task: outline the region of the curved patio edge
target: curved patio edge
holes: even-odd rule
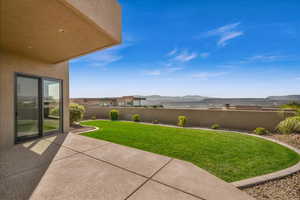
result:
[[[99,130],[99,128],[95,126],[92,126],[82,125],[80,126],[88,128],[92,128],[94,129],[83,131],[81,131],[76,133],[72,133],[72,131],[69,131],[69,133],[75,134],[79,134],[86,133]],[[83,120],[85,121],[80,121],[82,122],[91,121],[93,120]]]
[[[240,189],[246,188],[257,185],[262,184],[266,182],[282,178],[291,175],[300,171],[300,160],[298,163],[288,168],[278,171],[263,175],[250,178],[238,181],[233,182],[229,183]],[[218,130],[206,128],[194,127],[182,127],[185,128],[193,129],[206,130],[210,130],[223,132],[225,131],[237,133],[246,135],[256,137],[270,141],[286,147],[300,155],[300,150],[287,144],[274,139],[261,136],[260,135],[250,134],[246,132],[237,131],[223,130]],[[160,124],[155,124],[144,122],[139,122],[139,123],[151,125],[156,125],[170,127],[179,128],[183,128],[174,125]],[[94,127],[96,129],[82,132],[81,133],[94,131],[99,129],[98,127]],[[81,122],[90,121],[95,121],[93,120],[85,120]],[[107,120],[105,119],[96,119],[99,120]],[[92,127],[94,126],[85,126],[88,127]],[[119,120],[122,121],[127,121],[125,120]]]

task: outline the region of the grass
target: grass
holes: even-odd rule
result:
[[[18,132],[25,133],[23,134],[30,133],[37,133],[38,131],[38,121],[36,120],[18,120]],[[44,122],[43,127],[44,131],[48,131],[57,130],[59,127],[59,119],[44,119]]]
[[[164,127],[156,125],[148,125],[131,122],[96,120],[98,121],[89,121],[80,123],[83,125],[95,126],[100,128],[100,130],[82,134],[83,135],[112,142],[175,158],[191,162],[215,175],[220,178],[228,182],[236,181],[277,171],[286,168],[295,164],[300,160],[300,156],[296,153],[285,147],[269,141],[255,137],[229,132],[214,131]]]

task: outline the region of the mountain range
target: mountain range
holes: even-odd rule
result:
[[[233,101],[235,100],[243,102],[243,101],[247,101],[246,105],[247,104],[253,100],[253,104],[258,101],[268,102],[281,101],[284,103],[291,101],[300,101],[300,95],[295,95],[275,96],[271,96],[264,98],[219,98],[209,97],[197,95],[176,96],[169,96],[153,95],[145,96],[139,95],[135,95],[133,96],[146,98],[146,101],[142,104],[147,105],[165,105],[170,104],[179,103],[182,105],[186,103],[186,104],[198,102],[209,102],[213,103],[215,99],[216,100],[226,103],[227,100]]]

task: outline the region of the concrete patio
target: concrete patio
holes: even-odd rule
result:
[[[66,200],[71,199],[136,200],[140,199],[147,200],[195,200],[199,199],[216,200],[249,200],[253,198],[229,184],[190,163],[151,153],[119,145],[70,133],[56,135],[18,145],[4,152],[0,152],[0,199],[62,199]]]

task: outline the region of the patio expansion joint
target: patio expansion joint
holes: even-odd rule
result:
[[[157,174],[164,168],[174,160],[173,158],[170,158],[168,162],[167,162],[160,168],[154,173],[149,177],[146,176],[128,169],[104,160],[97,158],[96,158],[85,153],[86,151],[90,151],[88,150],[85,151],[75,151],[77,152],[76,155],[81,154],[88,157],[98,161],[103,162],[110,165],[134,174],[138,176],[140,176],[146,178],[146,180],[138,187],[123,200],[126,200],[130,198],[130,197],[140,189],[148,182],[151,180],[152,181],[161,184],[165,186],[173,189],[186,194],[190,195],[194,197],[202,200],[206,200],[206,199],[185,191],[173,186],[163,183],[152,178]],[[93,149],[96,149],[112,143],[108,143],[96,148]],[[73,156],[72,154],[71,156]]]
[[[204,200],[208,200],[204,198],[196,195],[192,193],[184,191],[184,190],[178,188],[165,183],[159,181],[154,179],[151,179],[152,181],[163,185],[171,188],[184,193],[192,196],[199,199]]]
[[[152,180],[153,177],[165,167],[174,159],[172,158],[170,158],[168,162],[167,162],[160,168],[154,173],[149,177],[138,187],[130,194],[123,200],[126,200],[128,199],[141,188],[148,182],[151,180]]]
[[[296,173],[300,171],[300,160],[299,162],[285,169],[284,169],[267,174],[262,175],[242,180],[233,182],[230,183],[237,188],[241,189],[250,187],[255,185],[259,185],[265,183],[269,181],[275,180],[289,176]],[[290,145],[280,141],[270,138],[258,135],[252,134],[248,132],[237,131],[231,130],[217,130],[208,128],[194,127],[181,127],[185,128],[197,130],[210,130],[220,132],[224,132],[229,131],[231,132],[249,136],[259,138],[273,142],[283,146],[299,154],[300,156],[300,149],[298,149]],[[180,128],[180,127],[174,125],[160,124],[156,124],[156,125],[164,127]],[[154,125],[151,123],[143,122],[139,122],[142,124],[150,125]],[[126,120],[119,120],[122,121],[128,121]],[[102,119],[100,120],[104,120],[106,119]]]
[[[85,151],[83,152],[78,152],[81,154],[88,157],[98,161],[103,162],[110,165],[115,167],[126,171],[130,173],[132,173],[139,176],[146,178],[149,178],[146,176],[136,172],[120,166],[112,163],[108,161],[97,158],[94,157],[90,155],[85,153]]]
[[[174,160],[173,158],[170,158],[168,162],[167,162],[159,169],[153,174],[149,177],[148,177],[144,175],[128,169],[112,163],[108,161],[97,158],[96,158],[84,152],[89,151],[91,150],[87,150],[85,151],[77,151],[78,153],[83,155],[101,162],[103,162],[110,165],[134,174],[142,177],[146,178],[146,180],[130,194],[123,200],[127,200],[129,198],[140,189],[148,182],[151,180],[152,181],[161,184],[165,186],[192,196],[199,199],[203,200],[207,200],[202,197],[196,195],[185,191],[176,187],[163,183],[152,178],[157,174],[164,168]],[[100,148],[104,146],[112,144],[113,143],[108,143],[94,149]]]
[[[0,176],[0,180],[8,179],[14,177],[18,176],[24,173],[38,169],[43,167],[44,166],[48,165],[48,166],[52,163],[54,163],[59,162],[63,160],[79,154],[79,152],[76,152],[72,154],[55,160],[53,160],[49,163],[43,163],[35,166],[31,168],[26,169],[18,172],[16,172],[13,174],[1,177]],[[56,143],[55,145],[57,145]]]
[[[141,176],[145,178],[149,178],[147,176],[143,175],[128,169],[112,163],[108,161],[97,158],[94,157],[86,153],[87,151],[91,151],[96,149],[101,148],[105,146],[113,144],[113,143],[108,142],[108,143],[100,145],[94,148],[89,149],[82,151],[77,150],[67,146],[65,146],[62,144],[55,143],[57,145],[63,146],[63,147],[73,151],[76,152],[76,155],[80,154],[88,157],[98,161],[103,162],[105,163],[113,166],[126,171],[132,173],[136,175]],[[46,142],[49,142],[53,143],[55,142],[48,141]],[[72,132],[71,134],[73,134]]]
[[[106,144],[102,144],[93,148],[87,149],[82,151],[74,149],[71,147],[70,147],[63,145],[62,146],[76,152],[80,153],[84,153],[88,151],[91,151],[96,149],[101,148],[104,146],[110,145],[112,143],[108,143]]]
[[[98,146],[94,148],[89,149],[84,151],[79,151],[77,150],[64,145],[53,141],[51,141],[46,138],[43,138],[39,140],[42,140],[51,144],[56,145],[60,147],[62,147],[74,152],[73,154],[61,158],[55,159],[57,160],[52,160],[50,163],[58,162],[71,157],[80,154],[84,154],[85,156],[84,152],[92,150],[103,147],[103,146],[111,144],[112,143],[103,144]],[[49,163],[43,163],[41,164],[35,165],[34,167],[22,170],[13,174],[8,175],[0,177],[0,180],[9,178],[17,176],[30,171],[40,168],[46,165],[49,165]],[[38,139],[37,141],[39,141]]]
[[[78,153],[81,153],[97,149],[98,148],[100,148],[104,146],[112,144],[113,143],[107,142],[106,144],[102,144],[93,148],[88,149],[80,151],[81,150],[77,150],[73,148],[63,144],[64,143],[60,143],[53,141],[51,141],[46,138],[44,140],[48,142],[53,143],[55,144],[63,147]],[[69,133],[72,134],[74,133]],[[75,133],[74,135],[76,135]]]
[[[110,165],[134,174],[142,177],[146,178],[146,180],[130,194],[123,200],[126,200],[130,198],[130,197],[140,189],[148,182],[151,180],[152,181],[165,186],[173,189],[186,194],[202,200],[207,200],[202,197],[200,197],[194,194],[190,193],[178,188],[161,182],[154,179],[152,178],[157,174],[164,168],[174,160],[174,158],[170,158],[165,164],[149,177],[148,177],[144,175],[128,169],[112,163],[108,161],[93,157],[85,152],[90,151],[96,149],[101,148],[104,146],[110,145],[113,144],[109,142],[109,143],[97,146],[97,147],[83,151],[79,151],[71,148],[62,144],[60,145],[64,147],[77,152],[77,154],[81,154],[90,158],[94,159],[98,161],[103,162]]]

